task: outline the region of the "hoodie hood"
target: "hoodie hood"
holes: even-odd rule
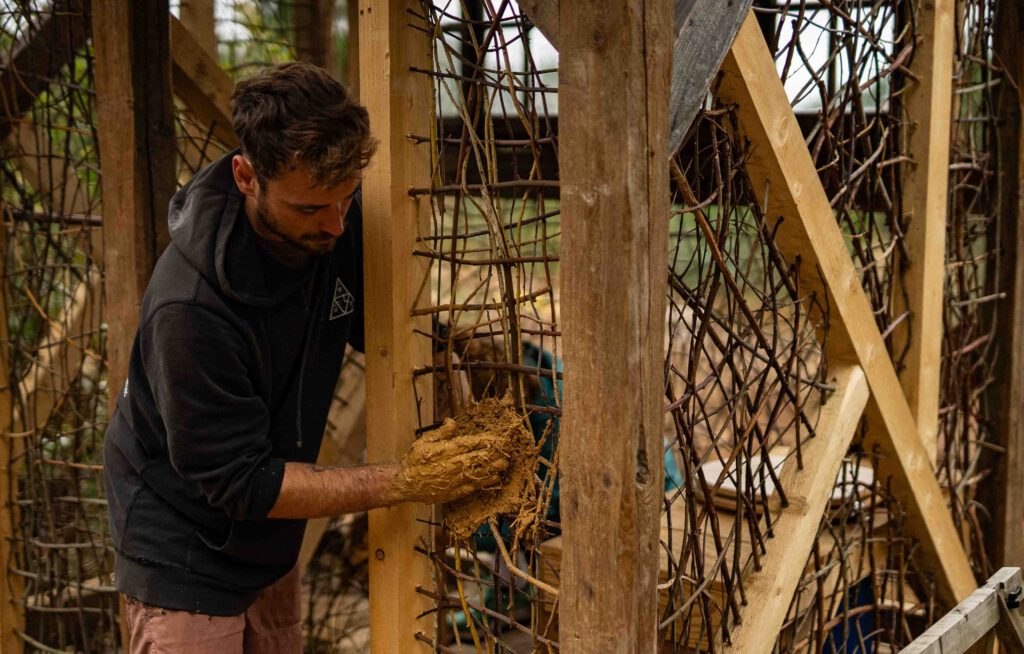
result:
[[[262,249],[244,211],[244,196],[236,186],[232,169],[232,157],[240,151],[234,150],[202,170],[174,195],[170,203],[168,223],[171,240],[191,265],[211,284],[219,288],[226,297],[243,304],[264,308],[275,306],[305,284],[314,267],[310,266],[304,275],[293,276],[284,282],[267,280]]]

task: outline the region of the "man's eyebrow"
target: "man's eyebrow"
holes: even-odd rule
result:
[[[291,208],[303,210],[309,209],[310,210],[314,209],[318,210],[329,206],[329,204],[298,204],[289,202],[287,203]]]

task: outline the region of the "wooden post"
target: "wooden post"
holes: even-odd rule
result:
[[[95,57],[95,79],[97,94],[98,137],[101,162],[104,223],[104,269],[109,366],[108,375],[112,398],[120,389],[127,372],[129,353],[138,321],[142,297],[158,255],[170,240],[167,231],[167,207],[176,187],[176,157],[169,41],[169,13],[167,0],[97,2],[93,4],[92,29]]]
[[[560,643],[563,652],[655,652],[657,647],[657,586],[660,502],[663,496],[662,435],[664,343],[670,189],[667,164],[668,108],[673,16],[673,3],[618,0],[598,4],[561,0],[560,23],[573,29],[561,30],[560,133],[564,353],[566,374],[564,415],[560,440],[564,544],[560,606]]]
[[[293,6],[294,16],[294,40],[297,58],[320,66],[336,77],[338,73],[335,55],[333,36],[333,17],[335,0],[297,0]]]
[[[414,390],[412,370],[432,362],[429,340],[413,332],[430,333],[430,317],[412,317],[416,294],[427,272],[425,259],[412,256],[418,234],[429,234],[429,199],[410,197],[409,188],[430,186],[430,152],[426,146],[417,146],[408,134],[429,134],[433,86],[427,75],[411,73],[410,68],[431,69],[431,43],[428,35],[408,26],[420,10],[418,0],[361,0],[359,7],[361,100],[368,109],[379,148],[363,179],[366,334],[366,380],[369,462],[396,461],[410,447],[419,424],[417,400],[423,408],[433,407],[430,377],[421,377]],[[428,543],[430,508],[421,504],[407,504],[369,512],[370,620],[373,653],[399,654],[421,650],[414,637],[428,623],[417,620],[431,605],[416,589],[432,583],[428,559],[414,552],[415,546]]]
[[[348,33],[345,76],[345,84],[353,97],[359,97],[359,13],[357,0],[346,0],[348,21]]]
[[[918,81],[910,81],[906,101],[906,112],[910,119],[908,149],[913,162],[905,167],[903,182],[903,203],[908,225],[905,240],[908,256],[902,271],[905,281],[906,299],[900,291],[894,292],[894,314],[908,309],[910,315],[893,334],[893,351],[899,352],[908,347],[904,367],[900,372],[901,382],[920,434],[933,466],[936,462],[939,414],[942,329],[943,325],[945,265],[945,233],[947,220],[954,36],[953,15],[954,0],[936,0],[922,4],[916,21],[920,35],[910,67]]]
[[[168,0],[113,0],[93,3],[92,21],[99,148],[102,173],[104,260],[108,366],[108,383],[111,390],[111,410],[126,377],[131,346],[138,321],[142,297],[159,253],[170,242],[166,224],[168,204],[176,188],[176,156],[169,43]],[[121,638],[127,644],[123,597],[121,601]]]
[[[1001,119],[997,142],[997,164],[1000,252],[993,287],[1006,294],[989,315],[995,321],[996,357],[994,365],[995,382],[989,387],[988,403],[993,408],[995,421],[993,432],[1002,451],[984,450],[981,469],[994,469],[994,478],[978,486],[979,499],[992,515],[991,529],[986,530],[986,550],[995,566],[1024,564],[1024,475],[1024,254],[1024,130],[1024,101],[1020,87],[1024,77],[1024,45],[1020,40],[1024,27],[1024,11],[1016,2],[999,2],[995,24],[995,60],[1005,67],[1006,74],[1015,84],[1001,83],[999,113]]]

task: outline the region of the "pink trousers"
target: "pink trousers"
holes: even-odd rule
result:
[[[222,617],[154,607],[127,597],[126,615],[130,641],[129,654],[299,654],[302,650],[300,584],[300,577],[297,567],[273,585],[267,588],[247,611],[237,616]]]

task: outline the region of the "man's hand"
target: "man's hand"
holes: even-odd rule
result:
[[[509,468],[509,453],[504,451],[502,439],[487,432],[472,434],[456,434],[456,423],[449,419],[441,427],[416,440],[402,460],[400,468],[385,496],[390,503],[417,501],[427,503],[443,503],[450,502],[482,489],[498,487],[501,482],[501,475]]]

